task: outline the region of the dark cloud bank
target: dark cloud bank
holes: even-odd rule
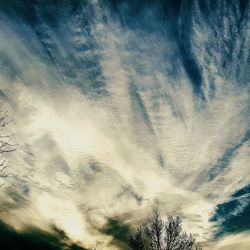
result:
[[[88,250],[82,247],[76,243],[72,243],[63,231],[55,227],[52,227],[52,231],[51,233],[43,231],[37,228],[32,228],[28,227],[28,228],[22,231],[17,231],[12,227],[6,224],[2,221],[0,221],[0,249],[5,250],[27,250],[29,249],[36,250]]]

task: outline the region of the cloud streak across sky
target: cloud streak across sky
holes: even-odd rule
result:
[[[150,1],[129,3],[125,1],[13,1],[0,2],[0,77],[1,95],[15,120],[11,128],[19,145],[8,171],[18,174],[18,178],[9,181],[1,190],[1,218],[17,230],[23,230],[27,225],[49,231],[52,224],[64,231],[73,241],[80,242],[86,247],[92,247],[98,239],[110,248],[119,249],[119,245],[110,245],[114,239],[102,229],[112,217],[134,227],[149,215],[153,208],[157,206],[163,214],[179,214],[184,218],[185,229],[198,234],[201,240],[213,242],[214,249],[230,249],[223,246],[242,244],[242,249],[247,249],[250,243],[241,240],[247,233],[249,226],[241,222],[249,209],[249,95],[249,1]],[[237,223],[237,230],[229,230]]]

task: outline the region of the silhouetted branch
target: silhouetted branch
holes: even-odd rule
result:
[[[181,217],[177,216],[178,217],[169,216],[167,221],[164,223],[162,219],[160,218],[160,214],[157,212],[141,226],[139,227],[134,235],[130,237],[129,245],[131,249],[136,250],[189,250],[193,249],[200,250],[203,248],[201,246],[196,244],[195,238],[192,234],[188,234],[182,230],[182,222]]]
[[[9,123],[13,121],[13,120],[9,118],[8,113],[7,111],[3,112],[4,111],[0,110],[0,178],[5,178],[10,176],[9,174],[3,173],[6,168],[8,167],[9,163],[10,162],[3,158],[5,154],[8,153],[12,152],[16,150],[16,145],[15,145],[10,142],[10,138],[14,135],[12,134],[5,134],[5,128]],[[0,105],[2,103],[1,101]]]

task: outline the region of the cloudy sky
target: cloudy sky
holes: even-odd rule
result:
[[[10,161],[10,166],[4,171],[16,176],[6,179],[0,190],[0,238],[6,245],[6,249],[26,249],[31,245],[35,249],[60,249],[60,244],[71,249],[91,249],[101,241],[104,249],[126,249],[127,234],[158,208],[163,216],[180,214],[183,218],[185,230],[197,234],[200,241],[206,242],[210,249],[221,250],[237,249],[245,250],[250,248],[250,141],[249,61],[250,27],[250,1],[246,0],[154,0],[134,1],[112,0],[0,0],[0,80],[1,110],[7,110],[14,119],[7,129],[16,134],[12,139],[18,145],[16,152],[6,156]]]

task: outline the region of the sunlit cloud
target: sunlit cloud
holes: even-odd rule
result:
[[[178,20],[173,16],[171,20],[158,12],[165,4],[146,4],[133,17],[130,12],[137,6],[118,3],[116,13],[111,3],[106,5],[98,1],[91,1],[79,7],[62,2],[57,10],[59,14],[50,19],[55,6],[48,4],[43,5],[39,2],[30,7],[36,16],[26,20],[18,11],[13,17],[1,11],[0,19],[0,44],[1,62],[0,78],[1,90],[7,106],[15,119],[11,128],[15,133],[19,147],[9,171],[17,174],[19,178],[11,180],[3,188],[3,204],[8,204],[10,210],[4,210],[0,215],[5,221],[16,227],[21,227],[33,219],[33,224],[47,231],[52,223],[64,231],[72,240],[81,242],[87,246],[93,246],[98,239],[108,244],[113,238],[100,231],[111,217],[117,217],[125,223],[135,226],[148,216],[156,206],[164,216],[171,214],[182,214],[185,229],[198,234],[201,241],[211,241],[217,223],[209,220],[216,211],[216,206],[228,201],[233,193],[249,184],[249,95],[246,83],[247,73],[239,69],[239,64],[246,64],[246,42],[248,30],[242,26],[232,43],[233,49],[232,58],[225,59],[224,43],[229,41],[227,35],[230,23],[236,30],[239,14],[228,16],[233,10],[228,3],[222,37],[214,37],[221,29],[218,23],[211,23],[214,13],[221,12],[221,5],[217,3],[210,15],[202,12],[211,9],[209,4],[204,11],[197,0],[188,6],[184,2],[180,6]],[[225,236],[216,246],[216,250],[240,242],[245,246],[250,243],[241,241],[241,235]],[[27,203],[13,208],[19,202],[9,195],[10,191],[19,194]],[[179,39],[171,27],[171,23],[179,31]],[[238,208],[240,214],[244,209],[244,203]],[[185,45],[180,38],[189,41]],[[187,27],[188,35],[182,28]],[[28,192],[24,192],[24,187],[28,187]]]

